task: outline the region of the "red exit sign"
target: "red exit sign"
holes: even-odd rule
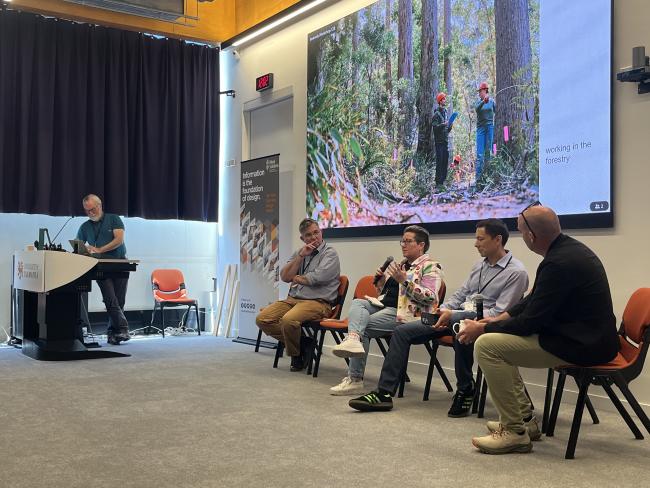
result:
[[[264,91],[273,88],[273,73],[268,73],[256,78],[256,91]]]

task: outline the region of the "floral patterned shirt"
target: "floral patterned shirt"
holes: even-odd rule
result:
[[[407,276],[406,282],[400,283],[397,307],[397,322],[408,322],[420,316],[422,312],[430,312],[439,306],[439,291],[443,281],[442,270],[440,264],[436,261],[432,260],[426,253],[414,261],[406,272]],[[405,269],[404,264],[401,269]]]

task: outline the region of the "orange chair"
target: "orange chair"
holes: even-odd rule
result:
[[[618,387],[646,429],[650,433],[650,420],[630,390],[628,384],[642,372],[650,343],[650,288],[642,288],[635,291],[630,298],[624,311],[621,325],[618,332],[621,350],[610,363],[589,367],[569,365],[556,368],[559,376],[546,435],[553,436],[566,376],[574,376],[579,388],[570,435],[565,455],[565,459],[573,459],[577,442],[582,416],[586,403],[589,386],[593,383],[602,386],[612,402],[634,435],[636,439],[643,439],[643,435],[612,388],[613,383]]]
[[[198,309],[198,301],[189,297],[185,285],[183,273],[177,269],[154,269],[151,275],[151,279],[154,302],[154,308],[152,312],[151,323],[150,327],[159,330],[164,337],[165,325],[164,312],[164,308],[187,307],[187,308],[181,320],[181,327],[184,329],[187,317],[193,306],[196,315],[197,331],[200,336],[200,325]],[[160,308],[162,328],[154,327],[153,324],[156,312]]]
[[[335,315],[330,318],[319,321],[318,328],[314,327],[314,336],[317,340],[315,354],[315,361],[313,371],[313,376],[317,377],[326,332],[330,332],[336,343],[340,344],[348,330],[349,319],[340,319],[341,312],[339,309],[338,316]],[[355,299],[367,296],[377,297],[377,290],[373,284],[374,276],[369,275],[361,277],[356,286],[353,297]],[[349,363],[346,358],[346,362]]]

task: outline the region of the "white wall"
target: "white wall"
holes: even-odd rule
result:
[[[648,188],[650,184],[650,147],[649,142],[650,94],[638,95],[636,84],[615,82],[613,88],[615,228],[606,230],[568,231],[590,246],[601,258],[609,275],[616,315],[620,317],[630,294],[638,287],[650,286],[650,260],[647,253],[650,237]],[[242,105],[261,99],[254,89],[254,79],[263,73],[274,72],[275,90],[291,90],[294,98],[294,144],[300,158],[294,162],[293,206],[296,223],[305,212],[305,166],[307,33],[372,3],[367,1],[350,0],[338,2],[315,15],[255,44],[239,49],[239,61],[227,51],[222,54],[222,89],[233,88],[237,90],[237,99],[225,102],[222,126],[229,131],[222,138],[224,160],[234,159],[238,162],[247,157],[246,135],[243,129]],[[631,64],[632,47],[645,44],[650,52],[650,4],[644,0],[614,2],[614,70]],[[388,255],[396,255],[399,251],[396,237],[376,239],[330,239],[340,253],[343,271],[354,284],[360,276],[370,273]],[[463,281],[477,256],[471,235],[434,236],[431,252],[444,265],[448,290],[453,290]],[[238,233],[239,167],[222,168],[221,240],[220,245],[222,262],[238,262],[237,244],[224,237]],[[540,258],[527,250],[516,232],[508,246],[524,263],[533,279]],[[635,382],[634,389],[642,402],[650,403],[650,371]],[[576,82],[589,91],[589,72]],[[529,381],[543,385],[544,376],[532,374]],[[443,353],[442,362],[447,368],[452,365],[451,358]],[[294,247],[300,243],[294,230]],[[600,103],[598,94],[594,92],[594,103]],[[584,124],[590,121],[580,120],[575,124]]]
[[[216,277],[217,247],[217,224],[171,220],[146,220],[138,218],[124,218],[125,230],[125,241],[129,258],[141,260],[137,272],[131,274],[126,301],[126,309],[153,309],[150,279],[151,271],[156,268],[180,268],[183,272],[190,295],[198,299],[200,307],[208,307],[208,292],[212,290],[212,277]],[[68,217],[53,217],[42,215],[10,214],[0,214],[0,227],[3,231],[0,240],[0,269],[6,279],[0,279],[0,327],[8,330],[10,318],[10,292],[12,255],[15,250],[23,249],[38,238],[38,228],[48,227],[52,239]],[[87,218],[77,216],[67,224],[56,241],[70,251],[68,240],[74,238],[79,227]],[[104,310],[98,287],[94,284],[89,303],[90,311]],[[0,328],[0,340],[5,340],[5,332]]]

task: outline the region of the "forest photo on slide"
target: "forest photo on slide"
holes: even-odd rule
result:
[[[522,208],[539,198],[538,140],[539,136],[539,0],[381,0],[308,35],[307,190],[307,215],[317,219],[325,229],[476,220],[489,217],[515,217]]]

